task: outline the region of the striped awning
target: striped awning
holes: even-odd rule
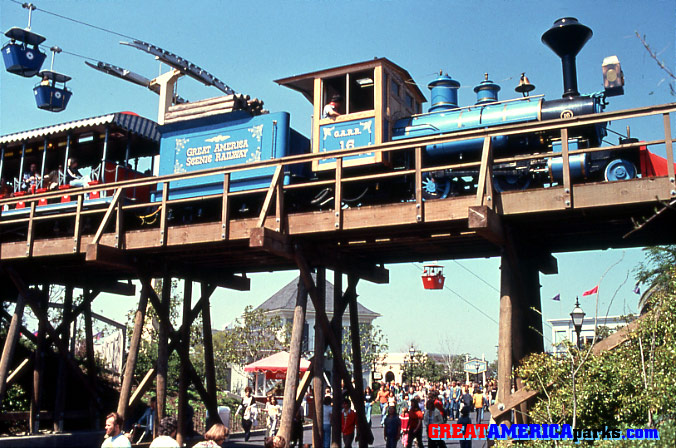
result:
[[[131,112],[119,112],[70,122],[0,136],[0,145],[11,145],[17,143],[29,143],[33,141],[41,142],[45,137],[54,138],[65,135],[69,133],[81,133],[108,126],[112,129],[127,131],[152,141],[159,142],[160,136],[157,123]]]

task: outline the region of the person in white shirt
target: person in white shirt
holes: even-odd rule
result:
[[[163,418],[160,422],[159,429],[160,436],[154,439],[149,448],[180,448],[180,446],[175,439],[177,432],[177,428],[178,426],[176,418],[168,416]]]
[[[322,116],[322,118],[330,118],[334,119],[341,115],[339,111],[342,104],[342,97],[339,95],[333,95],[330,102],[324,106]]]
[[[113,412],[107,415],[105,425],[106,437],[101,445],[101,448],[131,448],[131,444],[127,436],[122,432],[121,428],[123,424],[123,420],[119,414],[115,412]]]

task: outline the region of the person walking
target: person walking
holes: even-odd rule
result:
[[[389,406],[387,409],[388,414],[386,418],[384,423],[383,430],[384,438],[386,442],[386,448],[397,448],[397,443],[401,436],[401,421],[399,417],[396,413],[396,408],[393,406]]]
[[[276,398],[274,395],[270,395],[266,404],[265,410],[267,414],[266,425],[266,438],[271,437],[275,435],[278,429],[279,421],[281,414],[281,407],[278,403]]]
[[[380,387],[377,394],[378,401],[380,405],[381,413],[381,420],[380,424],[383,425],[386,417],[386,411],[387,403],[389,396],[389,390],[386,386],[384,382],[381,382]]]
[[[418,444],[418,448],[424,448],[422,435],[423,431],[423,419],[424,415],[419,406],[418,398],[413,398],[410,412],[409,413],[409,436],[406,448],[411,448],[414,438]]]
[[[467,434],[467,425],[472,423],[470,416],[469,418],[470,411],[469,407],[464,407],[461,411],[461,416],[457,419],[457,424],[463,425],[462,433],[466,438]],[[472,440],[460,440],[460,448],[472,448]]]
[[[400,418],[401,426],[401,442],[403,447],[406,447],[408,445],[409,431],[410,427],[409,425],[410,421],[409,414],[408,405],[404,404],[402,407]]]
[[[252,425],[257,416],[257,409],[255,399],[253,396],[251,387],[247,386],[244,391],[245,394],[235,414],[242,416],[242,426],[245,435],[244,439],[246,443],[249,439]]]
[[[330,448],[331,436],[331,427],[332,403],[332,397],[329,395],[325,395],[323,402],[323,448]]]
[[[460,398],[462,394],[462,390],[459,384],[454,381],[453,380],[452,385],[451,394],[453,415],[452,419],[457,420],[460,416]]]
[[[478,386],[474,388],[473,400],[473,404],[476,414],[476,420],[475,420],[477,424],[481,423],[483,419],[484,396],[480,388]]]
[[[364,401],[366,420],[370,428],[371,425],[371,418],[373,399],[373,392],[371,388],[367,386],[364,392]]]
[[[445,448],[445,443],[441,440],[437,440],[429,438],[428,427],[431,424],[443,424],[443,417],[441,412],[437,407],[435,403],[435,399],[431,397],[426,404],[426,410],[423,419],[423,427],[424,431],[427,435],[428,445],[429,443],[429,448]]]
[[[470,413],[472,411],[473,401],[473,397],[469,390],[469,387],[466,387],[463,394],[460,399],[460,411],[467,408]]]
[[[342,426],[342,431],[343,444],[344,448],[351,448],[354,440],[356,425],[356,414],[351,408],[351,400],[347,397],[343,399]]]

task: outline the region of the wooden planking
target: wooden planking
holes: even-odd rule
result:
[[[646,179],[635,179],[623,181],[609,182],[601,182],[594,184],[589,184],[579,185],[575,187],[575,209],[608,206],[635,204],[645,202],[653,202],[658,199],[663,200],[669,200],[668,182],[668,178],[648,178]]]
[[[607,183],[585,184],[576,186],[576,203],[574,209],[585,209],[647,203],[668,199],[670,182],[668,178],[647,178]],[[348,209],[343,211],[342,230],[365,230],[375,228],[405,226],[416,223],[415,202],[405,202]],[[546,213],[565,209],[563,186],[544,189],[503,193],[498,213],[506,217],[514,215]],[[210,243],[223,240],[223,229],[221,222],[203,223],[181,226],[167,226],[165,244],[173,247],[189,244]],[[425,223],[430,224],[462,221],[468,218],[468,208],[476,203],[476,196],[464,196],[425,202]],[[325,211],[288,214],[288,234],[293,235],[317,235],[335,231],[336,218],[334,209]],[[60,238],[36,239],[33,243],[33,257],[40,257],[73,254],[73,236]],[[144,230],[129,231],[124,233],[127,250],[158,248],[157,227]],[[256,218],[230,220],[227,241],[241,241],[249,238],[250,229],[256,226]],[[26,241],[2,243],[0,255],[4,259],[26,258]],[[94,238],[90,235],[81,235],[78,253],[83,253]],[[115,246],[116,240],[114,233],[101,234],[100,244]],[[264,225],[270,228],[277,228],[276,217],[267,217]]]
[[[413,224],[417,222],[416,217],[416,203],[397,203],[388,205],[363,207],[356,209],[350,209],[344,210],[344,223],[343,227],[345,230],[354,229],[380,228],[386,226]]]

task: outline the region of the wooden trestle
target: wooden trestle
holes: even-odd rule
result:
[[[130,280],[139,280],[142,286],[117,412],[121,414],[150,387],[155,376],[160,416],[164,415],[168,355],[176,349],[181,359],[180,398],[184,401],[188,381],[194,385],[212,417],[218,416],[211,332],[210,298],[216,287],[248,290],[250,281],[243,273],[298,269],[300,276],[284,402],[296,406],[284,406],[280,434],[288,437],[294,412],[311,380],[314,384],[316,423],[312,441],[317,447],[322,435],[321,417],[322,369],[325,343],[334,352],[335,440],[340,444],[341,379],[354,403],[363,403],[356,307],[356,286],[360,279],[380,283],[389,282],[385,263],[501,256],[499,371],[499,401],[509,401],[511,368],[527,354],[543,350],[538,275],[558,272],[554,252],[641,246],[676,242],[675,213],[669,207],[676,197],[670,117],[674,104],[560,120],[472,131],[334,152],[329,156],[337,160],[334,179],[283,186],[284,167],[326,157],[322,155],[294,156],[283,160],[148,179],[127,181],[68,191],[76,205],[67,215],[69,234],[57,238],[35,230],[58,217],[38,214],[37,200],[58,197],[59,192],[21,198],[30,211],[27,217],[0,217],[0,278],[3,300],[16,302],[13,315],[3,314],[9,326],[0,364],[0,402],[16,375],[9,375],[14,363],[13,354],[20,332],[37,342],[38,352],[55,348],[63,363],[62,373],[77,376],[90,398],[94,420],[110,411],[101,407],[93,381],[93,349],[87,346],[89,377],[69,357],[67,328],[79,314],[91,315],[90,304],[100,291],[134,295]],[[492,163],[549,157],[550,153],[496,160],[490,146],[492,136],[554,130],[562,133],[563,185],[501,194],[493,189],[491,171]],[[343,158],[364,152],[413,150],[415,164],[411,169],[368,176],[371,180],[408,176],[416,181],[415,195],[410,200],[342,209],[342,187],[351,182],[368,180],[366,176],[350,176],[342,169]],[[477,194],[423,202],[421,182],[424,173],[442,168],[422,166],[422,148],[428,144],[470,138],[485,138],[481,161],[462,164],[481,168]],[[642,146],[665,145],[669,169],[668,176],[615,182],[572,183],[568,167],[568,156],[582,152],[607,151]],[[664,139],[620,146],[568,151],[568,129],[580,125],[662,115]],[[142,324],[148,301],[160,317],[160,352],[157,366],[147,374],[133,396],[131,382],[139,347]],[[150,205],[158,210],[158,223],[148,228],[125,229],[130,216],[147,213],[148,204],[125,204],[123,191],[160,182],[164,187],[162,200]],[[170,181],[217,174],[223,177],[224,194],[170,201],[166,193]],[[287,211],[283,193],[321,185],[334,188],[334,203],[321,211]],[[49,284],[59,284],[85,290],[84,302],[74,308],[69,300],[57,329],[48,322],[44,298]],[[308,295],[318,314],[312,372],[298,385],[300,346]],[[276,165],[276,173],[269,188],[250,192],[229,192],[231,173]],[[169,208],[207,203],[221,206],[220,219],[190,224],[175,224],[169,220]],[[206,380],[199,378],[189,358],[189,326],[201,311],[204,327]],[[172,329],[168,316],[169,285],[172,278],[185,279],[183,319],[180,329]],[[231,200],[246,194],[266,195],[258,217],[236,218],[230,211]],[[341,326],[343,310],[349,310],[353,337],[354,385],[341,356]],[[47,381],[40,373],[39,353],[33,363],[35,386],[31,423],[40,417],[40,391]],[[325,268],[335,271],[334,318],[330,322],[325,311]],[[96,191],[109,194],[111,202],[103,209],[86,209],[84,196]],[[41,325],[36,338],[20,324],[26,305],[37,315]],[[357,406],[361,447],[371,439],[362,406]],[[63,428],[63,395],[60,390],[54,418],[55,429]],[[191,309],[193,281],[201,282],[201,298]],[[164,278],[161,296],[157,295],[150,281],[154,278]],[[19,199],[4,199],[0,204],[13,208]],[[95,222],[92,232],[84,232],[84,220]],[[28,370],[26,361],[15,368],[15,373]],[[342,277],[348,277],[347,289],[342,294]],[[664,211],[651,220],[656,208]],[[310,275],[317,270],[317,281]]]

